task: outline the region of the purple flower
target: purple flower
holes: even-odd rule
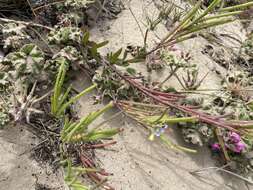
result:
[[[161,127],[158,127],[155,131],[155,135],[158,137],[162,136],[160,135],[166,131],[164,130],[168,128],[168,125],[166,124]]]
[[[246,145],[244,143],[240,141],[241,142],[236,143],[235,146],[234,152],[239,153],[241,153],[246,147]]]
[[[163,128],[158,128],[157,130],[156,128],[155,135],[158,137],[160,137],[163,132],[164,134],[165,129]]]
[[[221,148],[219,144],[217,143],[215,143],[211,145],[212,152],[213,151],[217,152],[220,151]]]
[[[233,143],[238,143],[242,140],[241,139],[240,135],[234,132],[231,132],[229,135],[229,140]]]

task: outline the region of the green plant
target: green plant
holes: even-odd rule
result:
[[[65,5],[67,7],[74,8],[76,10],[80,9],[87,8],[89,4],[94,3],[94,1],[92,0],[66,0]]]
[[[8,114],[2,111],[0,113],[0,129],[4,128],[8,123],[9,123],[10,119]]]
[[[198,118],[196,117],[178,117],[172,116],[171,118],[168,114],[168,111],[166,107],[158,105],[150,104],[139,103],[137,102],[119,101],[118,106],[129,116],[135,120],[148,128],[150,132],[149,140],[152,141],[156,138],[158,138],[165,145],[169,148],[172,149],[179,151],[184,151],[192,153],[196,153],[196,151],[195,150],[180,146],[170,141],[168,137],[164,134],[169,127],[179,123],[191,123],[195,124],[198,120]]]
[[[180,83],[185,85],[183,87],[183,88],[189,90],[197,90],[201,85],[204,80],[207,77],[208,73],[205,75],[199,80],[198,81],[199,72],[198,68],[194,67],[190,68],[185,69],[186,73],[186,77],[183,76],[182,78],[184,83]]]
[[[4,90],[7,86],[8,88],[9,83],[8,78],[8,74],[4,72],[0,72],[0,91]]]
[[[51,44],[55,44],[62,45],[60,44],[69,45],[77,44],[81,43],[81,39],[82,33],[81,29],[80,29],[76,27],[60,27],[62,28],[58,28],[50,32],[48,36],[48,40]]]
[[[100,140],[109,138],[113,136],[119,132],[121,130],[117,129],[114,129],[100,130],[96,128],[92,129],[88,129],[88,126],[102,114],[108,110],[113,107],[113,103],[110,103],[100,110],[91,113],[87,116],[82,118],[80,121],[75,122],[69,121],[66,117],[64,127],[61,133],[61,138],[63,142],[73,143],[78,142],[87,142]]]
[[[33,83],[37,80],[41,80],[39,79],[43,77],[41,73],[43,69],[44,55],[44,53],[34,44],[26,44],[18,51],[9,54],[5,57],[4,58],[1,63],[4,65],[8,66],[8,74],[10,78],[14,81],[21,81],[22,84],[29,84]]]
[[[71,90],[72,87],[70,85],[67,89],[66,92],[63,93],[63,86],[67,69],[68,66],[65,59],[58,59],[60,65],[54,88],[54,91],[52,96],[51,97],[51,113],[56,117],[61,117],[64,113],[67,107],[68,107],[79,99],[84,95],[96,88],[97,85],[95,84],[84,90],[77,95],[71,98],[67,102],[67,99]]]
[[[75,167],[73,167],[70,160],[67,160],[67,166],[65,170],[66,170],[66,174],[64,178],[65,183],[73,190],[87,190],[91,189],[89,188],[82,183],[79,178],[80,178],[81,175],[86,173],[90,171],[98,171],[94,169],[85,168]]]
[[[6,50],[11,49],[18,49],[22,47],[25,43],[28,43],[31,38],[26,32],[26,26],[22,24],[12,23],[9,23],[2,25],[2,30],[4,46],[2,47]]]
[[[152,53],[161,48],[168,47],[185,40],[195,37],[197,32],[220,25],[235,21],[235,16],[243,13],[243,10],[247,9],[253,5],[253,2],[250,2],[234,6],[223,8],[216,10],[215,8],[222,3],[222,0],[213,0],[211,4],[205,9],[201,9],[202,1],[198,1],[183,18],[176,27],[169,32],[160,42],[157,46],[147,53],[148,55]],[[215,15],[210,15],[211,12]]]
[[[172,76],[176,76],[181,84],[182,85],[183,85],[181,81],[177,75],[178,70],[180,69],[184,69],[195,68],[196,66],[189,63],[189,61],[191,58],[190,54],[189,53],[185,54],[181,53],[180,57],[172,53],[174,52],[162,50],[161,53],[160,57],[164,64],[164,66],[166,66],[170,68],[170,72],[168,76],[161,82],[160,81],[159,87],[162,87]]]

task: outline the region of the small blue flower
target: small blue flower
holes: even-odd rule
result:
[[[161,127],[160,126],[156,128],[155,133],[154,131],[155,136],[160,137],[163,132],[164,134],[166,128],[167,130],[168,126],[167,124],[166,124]]]

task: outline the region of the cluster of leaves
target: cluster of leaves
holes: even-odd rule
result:
[[[82,9],[87,8],[89,4],[94,3],[94,1],[92,0],[66,0],[64,4],[67,8],[68,7],[76,9]]]
[[[8,123],[9,123],[10,119],[8,113],[7,113],[3,111],[1,111],[0,114],[0,129],[4,128],[4,126],[5,128]]]
[[[97,69],[95,74],[93,78],[93,82],[97,84],[98,88],[102,95],[100,99],[107,96],[113,99],[126,99],[139,100],[140,98],[140,94],[137,90],[133,88],[124,80],[120,78],[117,74],[113,72],[109,69],[102,66],[101,67]],[[124,70],[126,69],[122,67],[120,67]]]
[[[110,103],[103,108],[97,111],[91,113],[77,121],[70,119],[68,114],[67,116],[66,110],[81,97],[94,89],[97,85],[95,84],[84,90],[77,95],[72,97],[68,100],[71,89],[70,85],[64,93],[63,88],[66,73],[69,67],[69,63],[64,57],[60,57],[56,59],[60,65],[55,83],[53,94],[51,97],[51,114],[55,117],[60,119],[64,123],[60,133],[60,138],[62,145],[67,147],[71,144],[89,143],[93,143],[97,141],[108,139],[120,132],[120,129],[99,129],[100,125],[90,130],[89,126],[102,114],[113,107],[113,103]],[[65,182],[73,189],[89,189],[77,179],[81,176],[82,172],[79,171],[86,171],[86,168],[79,168],[79,170],[76,174],[72,173],[73,169],[69,162],[68,165],[67,175],[65,178]],[[63,152],[64,155],[67,152]]]
[[[110,103],[102,109],[95,112],[91,113],[87,116],[82,118],[80,121],[74,122],[70,121],[66,118],[65,121],[64,127],[61,133],[61,140],[64,142],[72,143],[85,142],[91,142],[110,138],[117,134],[120,130],[118,129],[111,129],[101,130],[97,128],[91,129],[87,127],[98,117],[103,113],[113,107],[113,103]]]
[[[26,44],[18,51],[10,53],[6,56],[4,58],[1,63],[2,64],[7,66],[9,76],[12,81],[20,80],[23,82],[21,83],[31,84],[40,79],[39,77],[43,77],[42,74],[43,66],[44,58],[44,54],[36,45],[32,44]]]
[[[81,175],[86,173],[86,172],[91,170],[83,168],[77,167],[72,167],[72,164],[70,160],[67,160],[66,174],[64,178],[64,179],[66,183],[71,189],[76,190],[89,190],[89,188],[82,183],[79,179]]]
[[[251,2],[246,3],[228,7],[217,9],[216,8],[222,4],[223,0],[213,0],[211,4],[207,8],[201,9],[202,1],[197,1],[194,5],[187,13],[177,25],[161,40],[159,44],[147,53],[149,55],[164,47],[170,47],[180,42],[196,37],[196,33],[200,32],[206,29],[210,28],[235,21],[236,18],[234,16],[242,14],[246,10],[253,5],[253,3]],[[212,12],[215,15],[211,15]]]
[[[24,44],[28,43],[31,39],[31,37],[27,34],[26,29],[27,28],[25,25],[21,24],[11,23],[6,23],[8,24],[3,24],[1,27],[2,34],[3,48],[6,52],[7,51],[10,49],[15,50],[21,48]]]
[[[35,104],[41,100],[35,97],[34,94],[37,82],[44,82],[48,83],[47,79],[47,74],[44,67],[45,57],[43,52],[36,45],[32,44],[26,44],[19,50],[7,54],[2,60],[0,65],[4,67],[1,73],[1,84],[3,88],[8,89],[12,92],[8,101],[6,101],[10,104],[9,109],[9,114],[13,117],[16,122],[22,121],[25,117],[29,123],[30,114],[33,112],[38,113],[42,113],[42,112],[34,108]]]
[[[250,34],[246,40],[244,42],[241,47],[241,54],[243,55],[247,55],[251,57],[253,57],[253,34]]]
[[[49,33],[48,38],[49,43],[53,44],[62,45],[71,45],[80,44],[81,42],[82,31],[79,28],[75,27],[59,27],[58,29],[54,30]]]
[[[61,63],[61,67],[60,65],[59,70],[57,77],[54,88],[54,92],[52,97],[51,98],[51,113],[56,117],[61,117],[65,114],[65,110],[73,103],[75,102],[84,95],[92,90],[97,86],[95,85],[94,85],[84,90],[74,97],[73,96],[70,100],[66,101],[69,96],[69,94],[71,90],[71,86],[68,87],[66,91],[66,92],[63,93],[62,90],[65,78],[66,73],[68,69],[68,64],[64,58],[62,60],[61,58],[58,60],[57,61]]]
[[[68,107],[79,99],[84,95],[91,91],[97,87],[97,85],[95,84],[84,90],[77,95],[68,100],[69,94],[71,90],[71,85],[67,88],[66,92],[63,92],[63,85],[65,80],[65,76],[68,69],[68,61],[67,63],[65,59],[58,59],[57,61],[61,63],[61,65],[59,68],[58,73],[55,84],[54,89],[53,95],[51,97],[51,113],[56,117],[61,118],[65,118],[65,112]],[[84,118],[79,122],[74,122],[68,121],[68,119],[65,120],[65,126],[63,132],[64,136],[66,134],[71,136],[68,140],[69,142],[72,137],[72,135],[76,134],[77,136],[76,131],[83,130],[88,127],[88,125],[104,112],[106,111],[114,105],[110,103],[103,109],[99,111],[92,113],[88,116]],[[68,134],[69,129],[70,130],[70,134]]]

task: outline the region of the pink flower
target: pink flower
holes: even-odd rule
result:
[[[239,153],[241,153],[246,147],[246,145],[244,143],[240,141],[241,142],[236,143],[235,146],[234,152]]]
[[[233,143],[238,143],[242,140],[241,139],[240,135],[234,132],[230,132],[229,135],[229,140]]]
[[[211,145],[211,146],[212,151],[216,151],[214,152],[220,151],[221,148],[219,144],[217,143],[215,143]]]

